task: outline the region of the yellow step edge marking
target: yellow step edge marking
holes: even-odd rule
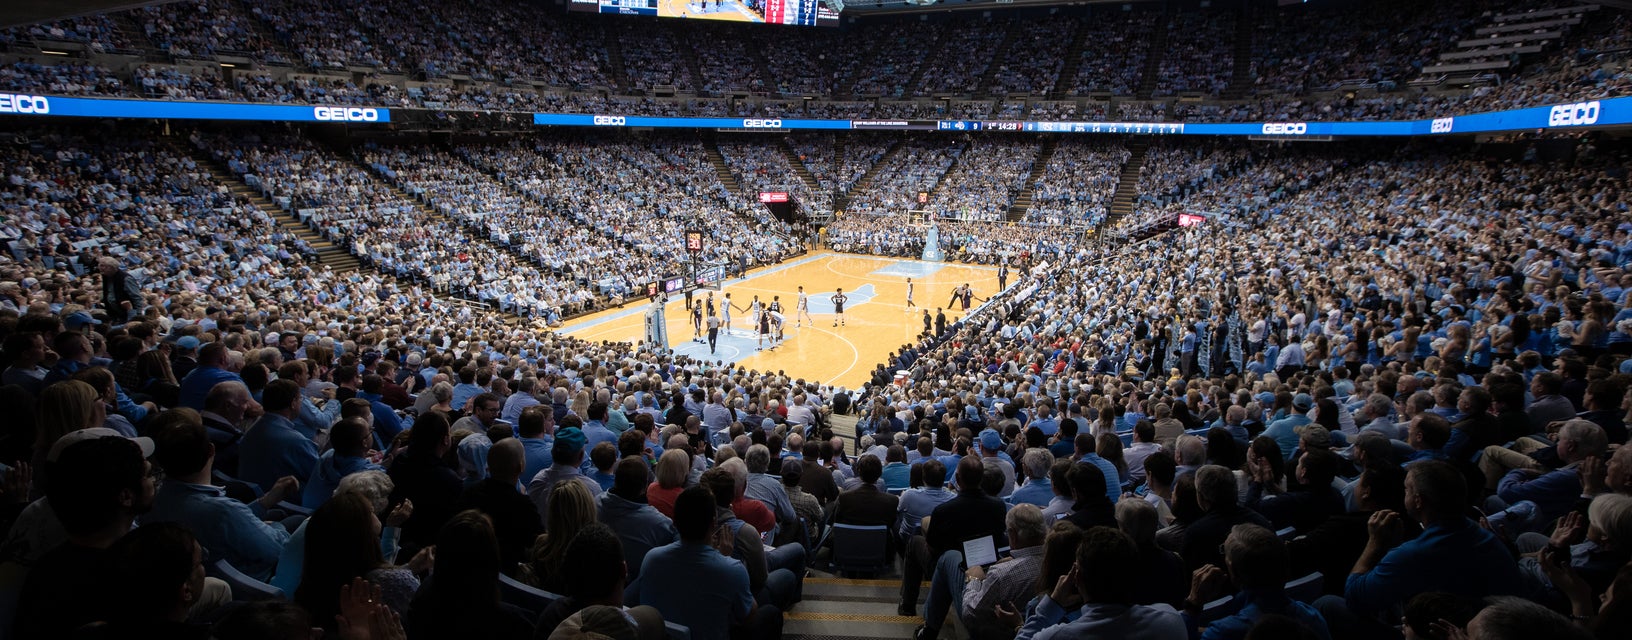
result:
[[[918,624],[922,619],[915,616],[906,616],[875,614],[861,614],[827,613],[792,611],[784,614],[785,620],[821,621],[856,622],[878,622],[900,624]]]
[[[823,584],[857,586],[880,586],[899,587],[901,583],[899,580],[863,579],[826,578],[818,577],[807,577],[802,581],[806,584]],[[930,586],[930,581],[924,581],[921,585]]]

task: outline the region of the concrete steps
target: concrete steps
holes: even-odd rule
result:
[[[291,213],[284,210],[206,154],[195,152],[194,157],[209,170],[216,181],[227,186],[234,196],[243,197],[267,214],[282,228],[292,233],[314,249],[320,263],[331,268],[336,273],[345,273],[361,269],[361,262],[345,248],[331,242]]]
[[[807,577],[804,581],[803,599],[793,610],[785,614],[783,638],[799,640],[832,640],[870,638],[909,638],[922,620],[919,616],[899,616],[896,612],[900,588],[900,577],[887,577],[876,579],[852,579],[829,577]],[[942,631],[942,637],[953,638],[957,632],[950,626]],[[920,606],[930,589],[926,581],[920,591]],[[814,575],[826,575],[813,570]]]
[[[1054,137],[1048,137],[1040,148],[1031,170],[1023,184],[1024,188],[1016,197],[1009,208],[1005,217],[1007,221],[1014,222],[1022,220],[1033,204],[1033,197],[1035,185],[1045,172],[1047,165],[1058,146],[1058,140]]]
[[[1138,184],[1142,169],[1150,144],[1149,140],[1143,137],[1135,137],[1129,143],[1130,157],[1122,169],[1117,187],[1113,195],[1105,225],[1111,225],[1122,218],[1133,213],[1135,200],[1138,195]]]

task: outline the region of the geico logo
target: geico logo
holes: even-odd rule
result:
[[[50,110],[49,100],[43,96],[0,93],[0,113],[37,114],[48,114]]]
[[[375,122],[379,120],[379,114],[377,109],[369,108],[321,107],[314,107],[314,118],[321,121]]]
[[[1549,126],[1582,126],[1595,124],[1598,120],[1601,111],[1599,101],[1556,106],[1550,110],[1549,119]]]
[[[600,126],[624,126],[626,123],[626,118],[622,116],[602,116],[598,115],[593,117],[593,125]]]
[[[1447,133],[1451,132],[1453,128],[1454,118],[1438,118],[1431,121],[1431,133]]]
[[[743,128],[782,128],[782,121],[778,119],[764,120],[766,119],[747,119],[743,121]]]
[[[1262,128],[1262,133],[1268,135],[1302,135],[1308,133],[1308,127],[1307,123],[1265,123]]]

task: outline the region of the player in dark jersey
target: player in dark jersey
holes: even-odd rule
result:
[[[694,330],[694,337],[693,342],[702,343],[703,328],[704,320],[702,304],[693,304],[691,307],[691,313]]]
[[[847,301],[847,296],[844,295],[842,288],[837,288],[835,293],[831,299],[834,305],[835,321],[833,326],[841,326],[845,324],[844,309],[844,305]]]

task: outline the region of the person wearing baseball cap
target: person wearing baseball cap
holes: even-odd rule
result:
[[[70,331],[82,331],[89,325],[100,325],[105,324],[101,321],[96,319],[88,311],[77,311],[64,317],[62,321],[65,328]]]
[[[1299,443],[1299,437],[1297,429],[1312,422],[1306,415],[1314,405],[1313,399],[1308,393],[1298,393],[1293,398],[1291,403],[1292,407],[1287,417],[1270,423],[1266,428],[1262,435],[1268,436],[1275,440],[1282,451],[1283,459],[1290,460]]]
[[[599,484],[581,472],[580,468],[584,460],[584,450],[587,438],[581,429],[574,425],[557,430],[551,452],[552,465],[529,480],[527,493],[547,527],[549,496],[557,483],[573,481],[582,482],[592,494],[597,495],[602,492]]]
[[[95,428],[72,432],[59,438],[47,453],[46,475],[50,478],[45,494],[50,508],[68,539],[41,557],[30,570],[19,594],[13,636],[21,639],[69,637],[75,629],[92,622],[105,619],[113,600],[108,594],[112,581],[107,573],[109,548],[133,528],[136,518],[152,509],[156,490],[153,467],[145,458],[153,452],[153,442],[148,438],[128,439],[109,429]]]

